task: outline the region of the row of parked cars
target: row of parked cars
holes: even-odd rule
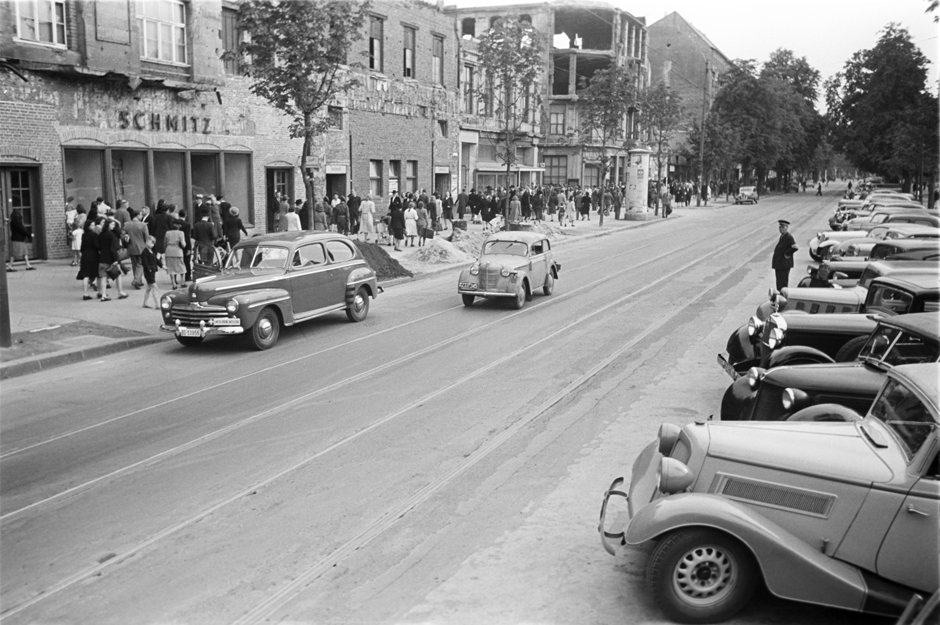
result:
[[[835,258],[811,267],[810,285],[774,292],[730,338],[718,362],[732,379],[720,404],[720,420],[702,419],[684,427],[663,423],[658,436],[635,460],[628,489],[618,477],[603,496],[599,527],[604,548],[615,554],[618,545],[655,541],[646,578],[659,605],[672,620],[694,623],[725,621],[744,606],[759,583],[781,598],[896,617],[933,595],[919,619],[936,623],[940,578],[940,364],[940,272],[935,255],[911,262],[887,254],[874,261],[859,255],[850,262]],[[625,527],[617,526],[612,510],[619,503]],[[884,242],[880,240],[868,250],[871,257]]]

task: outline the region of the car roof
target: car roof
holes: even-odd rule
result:
[[[922,364],[900,365],[888,371],[888,375],[905,381],[919,389],[929,402],[936,418],[937,410],[938,384],[940,377],[940,363],[920,363]]]
[[[348,238],[335,233],[326,232],[296,231],[291,231],[287,232],[280,232],[257,235],[253,236],[248,239],[242,239],[242,242],[262,242],[269,243],[273,242],[282,243],[287,243],[313,241],[321,241],[343,239],[348,242]]]
[[[884,275],[874,278],[869,288],[870,289],[877,283],[886,283],[894,285],[902,286],[907,289],[915,292],[936,291],[940,288],[940,273],[936,269],[932,272],[920,272],[898,271],[888,275]],[[924,264],[921,261],[910,261]]]
[[[486,241],[517,241],[529,244],[537,243],[546,238],[546,235],[537,232],[521,231],[502,231],[490,235]]]
[[[899,328],[920,335],[928,337],[935,341],[940,341],[940,315],[934,312],[925,312],[885,317],[880,317],[877,319],[880,324]]]
[[[894,246],[901,249],[910,250],[936,249],[940,248],[940,241],[933,238],[903,238],[901,239],[894,239],[879,241],[874,247]]]

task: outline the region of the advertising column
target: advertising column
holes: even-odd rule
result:
[[[624,217],[628,220],[645,220],[650,218],[649,209],[647,203],[648,196],[650,151],[642,148],[629,149],[629,159],[627,169],[626,202],[627,210]]]

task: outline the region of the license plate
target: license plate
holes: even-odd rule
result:
[[[211,321],[212,325],[217,326],[236,326],[240,325],[240,320],[237,318],[218,318]]]
[[[202,333],[201,329],[197,328],[192,328],[180,327],[177,331],[178,336],[185,337],[202,337]]]
[[[740,375],[728,361],[720,354],[718,354],[717,359],[718,363],[733,380],[736,380]]]
[[[462,289],[475,290],[477,287],[477,285],[473,283],[467,282],[460,282],[458,286]]]

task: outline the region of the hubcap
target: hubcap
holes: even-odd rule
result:
[[[364,298],[360,295],[357,294],[354,300],[354,308],[357,313],[361,313],[364,308],[365,304]]]
[[[687,552],[675,566],[673,584],[675,589],[686,602],[699,605],[711,604],[721,599],[728,591],[734,583],[734,563],[728,555],[714,546],[702,546]]]
[[[261,338],[265,340],[270,339],[273,333],[273,324],[269,318],[266,317],[258,321],[259,334]]]

